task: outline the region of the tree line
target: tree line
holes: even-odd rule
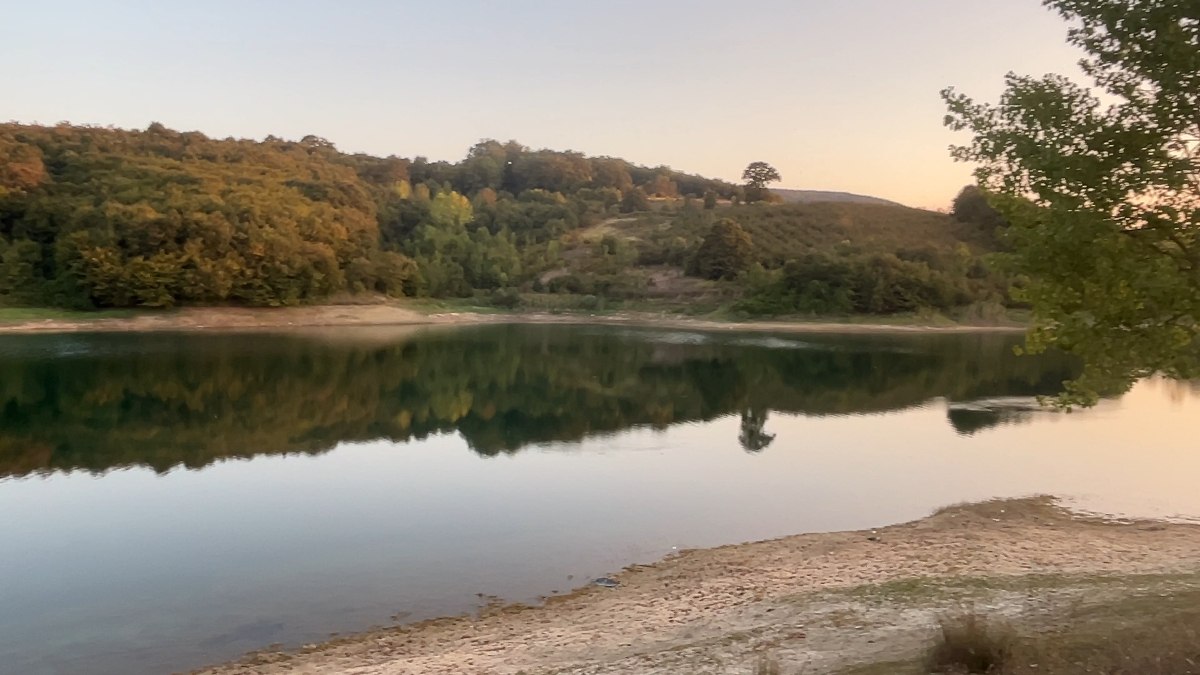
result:
[[[330,142],[311,135],[299,141],[214,139],[197,132],[175,132],[155,123],[140,131],[64,125],[52,127],[0,124],[0,303],[49,304],[84,308],[219,303],[286,306],[344,291],[410,295],[456,295],[514,284],[555,260],[554,241],[561,234],[612,213],[645,209],[650,198],[689,194],[733,198],[740,187],[664,168],[641,167],[619,159],[531,149],[514,142],[481,141],[458,163],[340,153]]]
[[[313,302],[340,293],[443,297],[483,296],[499,306],[516,307],[532,297],[569,296],[579,308],[654,297],[653,279],[669,269],[714,282],[713,295],[737,300],[738,310],[754,314],[879,313],[956,309],[974,304],[1011,305],[1006,278],[984,261],[999,239],[979,235],[995,215],[985,201],[956,208],[956,218],[976,229],[948,235],[918,249],[908,245],[930,231],[952,231],[953,221],[934,213],[891,206],[840,205],[827,213],[821,205],[781,205],[768,188],[781,174],[764,161],[749,163],[742,186],[658,167],[641,167],[619,159],[528,148],[516,142],[481,141],[457,163],[342,153],[326,140],[311,135],[299,141],[215,139],[154,124],[142,131],[63,125],[48,127],[0,124],[0,305],[47,305],[88,308],[229,304],[272,306]],[[579,234],[601,224],[612,232],[582,251]],[[856,220],[875,223],[873,235],[843,225]],[[878,242],[880,229],[895,233]]]

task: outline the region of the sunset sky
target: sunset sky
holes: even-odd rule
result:
[[[949,84],[986,99],[998,96],[1005,72],[1077,74],[1078,52],[1064,43],[1066,24],[1035,0],[742,0],[610,0],[603,2],[544,0],[409,2],[378,0],[147,1],[97,2],[64,0],[8,6],[1,26],[0,119],[50,124],[61,121],[140,128],[152,122],[220,137],[324,136],[343,150],[458,160],[479,138],[516,139],[529,146],[576,150],[734,180],[749,161],[767,160],[780,170],[785,187],[847,191],[884,197],[914,206],[944,208],[969,177],[969,168],[950,161],[946,149],[957,137],[943,127],[939,90]]]

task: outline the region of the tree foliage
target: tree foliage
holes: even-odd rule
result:
[[[977,225],[989,233],[994,233],[1008,224],[1004,218],[989,202],[986,193],[976,185],[968,185],[963,188],[952,202],[951,215],[960,222],[973,224]]]
[[[743,172],[742,178],[746,181],[747,186],[760,189],[765,188],[771,183],[781,180],[781,176],[775,168],[765,162],[760,161],[756,161],[749,164]]]
[[[328,140],[309,135],[299,141],[212,139],[196,132],[178,133],[155,123],[143,131],[63,125],[48,127],[0,124],[0,304],[56,304],[76,307],[169,306],[183,304],[287,305],[318,299],[338,291],[456,296],[521,284],[554,263],[549,246],[565,234],[615,213],[650,210],[647,192],[670,198],[681,193],[732,196],[737,186],[660,167],[640,167],[615,158],[530,149],[516,142],[480,141],[460,163],[340,153]]]
[[[769,184],[781,180],[781,176],[775,168],[765,162],[756,161],[749,164],[743,172],[742,177],[746,182],[743,194],[746,202],[756,202],[771,201],[771,193],[769,189]]]
[[[5,160],[0,169],[6,191],[0,202],[1,293],[10,301],[38,301],[84,307],[140,306],[163,307],[183,303],[292,304],[355,286],[401,294],[413,271],[410,260],[381,249],[375,202],[354,169],[340,162],[340,154],[315,136],[297,143],[214,140],[195,133],[176,133],[154,124],[144,132],[62,126],[52,128],[0,125]]]
[[[1136,379],[1159,372],[1176,378],[1200,375],[1200,241],[1200,7],[1193,3],[1152,0],[1046,0],[1045,4],[1073,24],[1067,40],[1087,52],[1081,65],[1099,91],[1093,91],[1054,74],[1039,78],[1009,75],[999,104],[979,103],[949,88],[943,94],[949,108],[948,127],[973,133],[970,144],[952,149],[956,158],[978,164],[977,179],[1011,227],[1017,269],[1031,279],[1024,293],[1035,310],[1036,325],[1029,343],[1034,350],[1054,346],[1082,355],[1088,366],[1083,376],[1069,385],[1065,403],[1094,401],[1098,392],[1126,388]]]
[[[743,188],[662,167],[641,167],[616,158],[531,149],[516,142],[479,141],[459,163],[341,153],[327,140],[310,135],[298,141],[211,139],[199,133],[178,133],[156,124],[143,131],[77,127],[0,126],[0,304],[55,304],[81,307],[166,306],[185,304],[281,305],[315,301],[337,292],[476,298],[505,307],[539,304],[592,310],[622,301],[662,298],[681,303],[706,294],[727,304],[750,292],[743,307],[760,307],[762,312],[889,312],[960,306],[960,301],[1005,303],[994,274],[981,261],[990,244],[979,228],[930,212],[885,205],[728,205]],[[817,270],[785,275],[785,269],[802,270],[807,256],[818,253],[854,270],[854,282],[832,288]],[[869,266],[893,296],[858,289]],[[683,278],[686,272],[709,279],[738,280],[717,285]],[[755,263],[762,266],[762,275],[741,275]]]
[[[755,314],[780,314],[793,313],[822,315],[871,314],[890,314],[928,310],[953,310],[987,297],[984,293],[985,282],[974,282],[959,270],[953,270],[942,257],[925,257],[922,251],[907,251],[904,258],[888,253],[839,257],[815,253],[793,260],[776,272],[752,274],[747,295],[740,307]],[[1002,301],[997,297],[992,300],[998,304]]]
[[[701,243],[690,264],[689,273],[708,279],[731,279],[747,269],[753,261],[753,244],[750,236],[735,220],[724,218],[714,224]]]

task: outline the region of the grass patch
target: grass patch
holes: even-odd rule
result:
[[[1061,626],[1045,632],[1032,634],[1019,642],[1011,663],[999,675],[1032,675],[1042,673],[1061,675],[1200,675],[1200,588],[1183,591],[1151,593],[1131,596],[1118,601],[1081,608],[1072,613]]]
[[[900,603],[906,605],[918,605],[924,603],[962,602],[987,597],[999,592],[1008,592],[1041,596],[1061,590],[1084,589],[1093,594],[1104,593],[1106,597],[1132,591],[1140,592],[1153,588],[1165,593],[1173,589],[1189,589],[1200,585],[1200,573],[1118,575],[1036,573],[1023,575],[934,577],[913,577],[897,579],[882,583],[862,585],[828,593],[871,603]]]
[[[1186,582],[1184,576],[1167,575],[1160,578],[1136,576],[1123,579],[1126,595],[1114,598],[1106,595],[1121,578],[1099,579],[1095,594],[1109,599],[1088,602],[1089,592],[1078,602],[1051,615],[1010,620],[973,610],[943,618],[922,657],[861,664],[843,671],[841,675],[928,675],[935,672],[950,675],[1200,675],[1200,588]]]

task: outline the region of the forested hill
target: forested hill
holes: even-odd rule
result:
[[[0,124],[0,305],[53,305],[82,308],[206,304],[280,305],[314,301],[342,292],[443,297],[483,296],[504,305],[587,307],[646,299],[698,304],[737,304],[751,312],[902,311],[926,307],[945,309],[980,302],[1005,302],[1005,285],[983,266],[982,256],[994,247],[993,227],[967,227],[939,214],[889,206],[852,205],[830,212],[826,205],[745,204],[768,193],[661,167],[641,167],[619,159],[528,148],[515,142],[481,141],[458,163],[341,153],[328,141],[310,135],[299,141],[212,139],[198,132],[175,132],[155,123],[143,131],[61,125],[50,127]],[[888,300],[872,289],[895,282],[903,279],[901,294]],[[818,299],[807,286],[813,273],[823,285]]]
[[[0,292],[10,302],[45,302],[81,306],[112,306],[234,302],[256,305],[288,304],[342,290],[412,293],[428,290],[461,293],[475,287],[506,285],[520,277],[517,259],[477,261],[484,267],[459,280],[449,267],[476,253],[477,243],[511,257],[512,247],[552,239],[627,198],[672,197],[683,192],[732,196],[735,186],[663,169],[649,169],[611,158],[591,158],[568,152],[532,151],[516,143],[483,142],[471,149],[468,158],[458,164],[343,154],[319,137],[292,142],[269,138],[263,142],[211,139],[197,132],[179,133],[154,124],[145,131],[63,126],[49,127],[0,125],[0,230],[3,264],[0,270]],[[431,289],[423,289],[413,257],[428,257]]]

